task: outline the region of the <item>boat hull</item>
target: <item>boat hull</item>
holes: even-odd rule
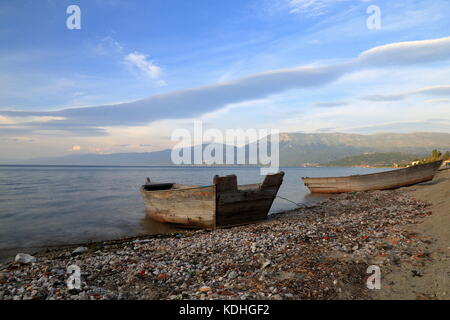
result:
[[[432,180],[437,171],[441,165],[441,161],[434,162],[396,170],[364,175],[358,175],[343,177],[309,178],[302,178],[305,185],[309,188],[312,193],[325,193],[330,194],[335,193],[358,192],[363,191],[380,190],[393,189],[401,187],[408,186]]]
[[[147,215],[156,221],[181,225],[192,228],[201,228],[212,229],[247,224],[266,219],[269,211],[281,185],[284,172],[274,175],[268,175],[261,184],[244,185],[238,186],[235,175],[214,178],[214,185],[208,186],[192,186],[174,185],[171,189],[155,190],[153,185],[149,186],[144,185],[141,189],[141,193],[146,209]]]
[[[155,220],[160,222],[177,224],[190,226],[194,228],[205,228],[210,229],[215,227],[215,213],[216,197],[215,186],[208,186],[206,187],[199,187],[174,189],[157,191],[147,191],[141,188],[141,193],[148,216]]]
[[[278,190],[276,187],[263,190],[260,190],[258,186],[252,189],[250,184],[249,186],[244,186],[243,189],[232,192],[225,192],[217,193],[216,208],[216,223],[217,227],[228,227],[252,223],[266,219]],[[248,187],[247,190],[244,189]]]

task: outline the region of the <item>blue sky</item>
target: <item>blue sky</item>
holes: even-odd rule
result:
[[[143,152],[171,147],[170,135],[175,128],[191,128],[194,119],[203,120],[206,127],[214,128],[276,128],[283,132],[354,132],[358,133],[430,131],[450,132],[450,2],[446,0],[423,1],[335,0],[184,1],[54,0],[3,1],[0,5],[0,160],[17,159],[78,153]],[[74,4],[81,8],[81,30],[70,30],[66,28],[67,7]],[[371,30],[366,27],[367,7],[375,5],[381,9],[381,30]]]

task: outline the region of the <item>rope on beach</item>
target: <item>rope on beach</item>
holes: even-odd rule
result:
[[[297,203],[291,200],[277,195],[276,197],[281,199],[284,200],[285,200],[294,204],[299,208],[301,208],[305,206],[302,204]]]

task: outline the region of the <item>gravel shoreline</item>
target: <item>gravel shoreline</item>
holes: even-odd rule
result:
[[[12,262],[0,264],[0,300],[51,299],[78,299],[87,300],[110,299],[335,299],[372,299],[374,292],[366,287],[368,265],[379,265],[383,274],[387,273],[395,266],[403,263],[424,264],[431,260],[427,248],[431,240],[407,230],[406,225],[419,223],[423,217],[432,214],[429,210],[430,204],[415,199],[407,189],[398,190],[343,194],[323,201],[309,208],[303,208],[277,215],[262,223],[212,231],[187,231],[179,234],[87,244],[75,254],[73,248],[63,248],[35,255],[37,262],[26,264]],[[65,272],[70,265],[78,265],[81,270],[81,289],[69,290],[66,283],[69,275]]]

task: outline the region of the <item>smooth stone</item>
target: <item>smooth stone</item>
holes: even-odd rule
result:
[[[271,266],[271,262],[272,261],[269,260],[265,261],[261,268],[262,269],[263,269],[269,266],[270,264]]]
[[[23,264],[29,264],[37,262],[37,260],[34,256],[24,253],[18,253],[15,258],[15,262]]]
[[[86,247],[79,247],[75,249],[72,253],[73,255],[80,254],[81,254],[88,251],[88,248]]]

